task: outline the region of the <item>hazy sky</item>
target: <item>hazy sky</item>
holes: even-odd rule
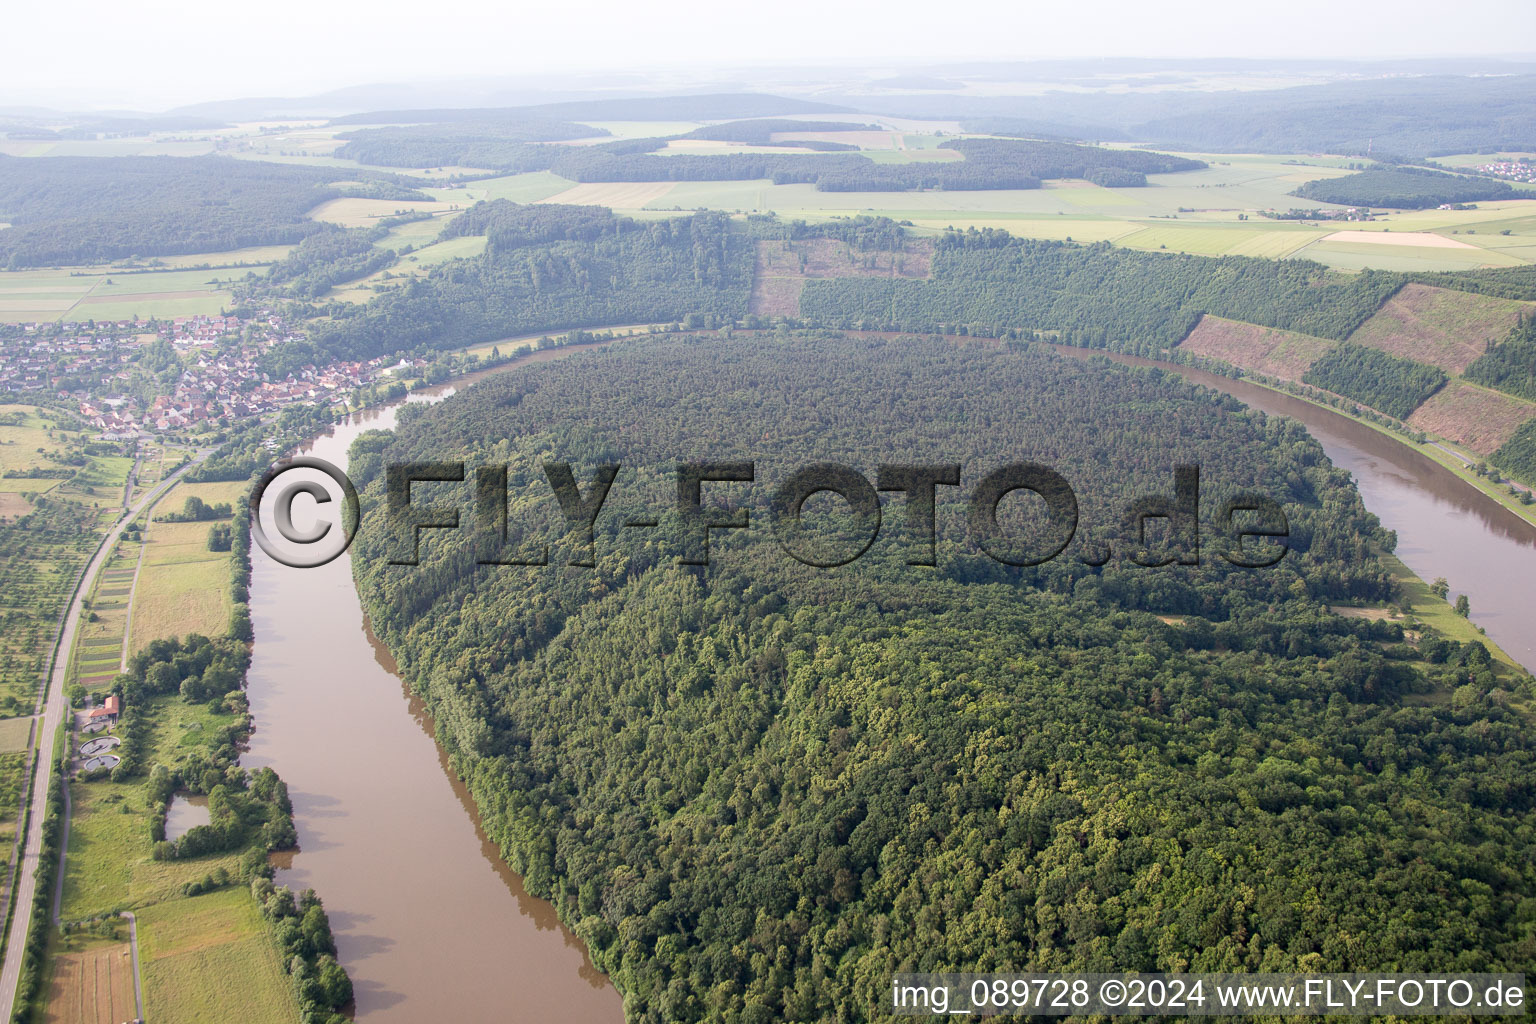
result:
[[[467,76],[689,67],[741,68],[753,64],[920,62],[928,60],[1122,56],[1375,57],[1509,55],[1536,50],[1536,3],[1531,0],[1293,0],[1279,5],[1229,0],[887,0],[853,3],[842,0],[715,0],[532,2],[525,0],[262,0],[256,3],[97,0],[51,3],[21,1],[2,14],[8,42],[0,59],[0,103],[155,109],[192,102],[255,95],[301,95],[349,85]]]

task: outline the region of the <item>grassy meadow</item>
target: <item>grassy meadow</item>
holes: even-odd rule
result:
[[[155,505],[145,532],[145,549],[137,587],[129,651],[137,651],[153,639],[199,633],[209,636],[222,635],[228,628],[232,605],[229,593],[230,553],[209,551],[207,541],[213,522],[168,523],[155,521],[155,517],[180,510],[188,497],[197,496],[209,504],[241,502],[246,490],[244,482],[194,483],[181,482],[172,487]]]
[[[138,915],[146,1018],[161,1024],[199,1024],[206,1021],[240,1021],[249,1024],[292,1024],[300,1018],[294,989],[278,960],[276,947],[248,889],[238,888],[151,906]]]

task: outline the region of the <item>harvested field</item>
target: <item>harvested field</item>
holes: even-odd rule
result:
[[[772,142],[816,141],[846,144],[869,150],[890,149],[905,149],[904,138],[902,132],[873,130],[853,130],[847,131],[776,132],[769,135]]]
[[[1287,380],[1299,380],[1313,362],[1337,344],[1326,339],[1206,315],[1178,347],[1184,351],[1220,360],[1244,369]]]
[[[130,947],[127,942],[78,953],[62,953],[57,956],[48,995],[45,1019],[50,1024],[118,1024],[138,1017],[134,996]]]
[[[1407,284],[1349,337],[1350,341],[1440,368],[1453,375],[1459,374],[1485,352],[1489,342],[1501,341],[1522,311],[1529,312],[1533,304],[1417,284]]]
[[[33,506],[20,493],[10,492],[0,492],[0,521],[15,519],[19,518],[30,513]]]
[[[761,241],[757,244],[753,291],[749,309],[754,314],[798,316],[800,296],[806,280],[847,277],[897,277],[919,279],[931,276],[932,244],[925,240],[909,242],[904,252],[860,252],[843,242],[832,239],[808,239],[796,241]]]
[[[1471,249],[1477,247],[1467,243],[1431,232],[1400,232],[1357,230],[1343,230],[1325,236],[1324,241],[1436,248]]]
[[[617,182],[613,183],[582,183],[536,202],[576,205],[597,205],[617,209],[639,209],[666,196],[677,183],[673,182]]]
[[[1481,455],[1488,455],[1505,443],[1522,423],[1536,415],[1536,405],[1461,380],[1452,380],[1411,414],[1407,421],[1412,427],[1447,438]]]

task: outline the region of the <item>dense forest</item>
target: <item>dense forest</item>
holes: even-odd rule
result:
[[[932,279],[842,278],[808,280],[800,301],[804,318],[830,326],[935,333],[1055,332],[1070,344],[1154,355],[1180,342],[1205,313],[1342,341],[1410,279],[1515,298],[1536,298],[1533,267],[1450,274],[1337,273],[1309,262],[1138,252],[1108,245],[1018,239],[1000,230],[949,231],[936,240]],[[487,234],[486,254],[433,267],[427,276],[358,307],[336,307],[333,321],[314,330],[311,340],[334,356],[348,358],[476,343],[531,331],[684,320],[691,314],[737,319],[745,315],[753,276],[753,243],[760,239],[830,237],[864,250],[898,250],[905,242],[905,231],[893,221],[867,217],[812,225],[759,215],[737,223],[717,214],[641,223],[598,207],[521,205],[502,200],[476,205],[445,227],[444,235]]]
[[[1399,209],[1425,209],[1447,204],[1514,198],[1519,196],[1509,184],[1491,179],[1449,174],[1423,168],[1405,167],[1379,167],[1342,177],[1317,180],[1304,184],[1290,194],[1311,200],[1356,207],[1381,207]]]
[[[326,224],[323,229],[307,236],[284,258],[270,267],[265,276],[238,286],[240,296],[259,294],[309,300],[317,299],[335,286],[367,276],[392,265],[398,256],[394,251],[380,248],[374,244],[388,231],[383,227],[346,229]]]
[[[1506,338],[1491,348],[1468,367],[1462,375],[1468,380],[1489,386],[1532,401],[1536,401],[1536,318],[1522,317],[1517,325],[1512,327]]]
[[[1528,913],[1536,882],[1525,839],[1536,794],[1536,744],[1489,668],[1486,649],[1426,638],[1415,651],[1395,624],[1330,614],[1329,604],[1391,599],[1391,584],[1369,551],[1391,545],[1343,475],[1296,423],[1262,416],[1159,371],[1070,362],[1036,346],[760,336],[640,341],[497,377],[356,443],[352,464],[366,507],[353,564],[373,622],[432,711],[454,767],[467,779],[491,836],[533,892],[550,898],[624,994],[630,1021],[868,1020],[883,1007],[896,970],[1523,970],[1536,954]],[[864,557],[838,570],[811,570],[786,557],[768,524],[768,496],[793,467],[830,459],[873,477],[880,462],[960,463],[963,487],[939,487],[935,568],[905,564],[917,536],[887,495],[887,530]],[[1279,500],[1290,522],[1290,553],[1273,569],[1237,570],[1215,555],[1223,532],[1206,517],[1202,566],[1141,567],[1124,556],[1134,544],[1119,513],[1136,494],[1167,494],[1182,462],[1199,464],[1202,518],[1240,490]],[[381,466],[458,457],[508,465],[509,540],[440,535],[423,543],[419,567],[389,566]],[[1026,458],[1053,466],[1082,502],[1080,536],[1059,560],[1032,568],[1006,568],[975,550],[961,505],[984,471]],[[751,530],[715,533],[708,569],[677,566],[677,520],[642,535],[620,524],[671,507],[674,464],[685,459],[757,460],[754,484],[708,484],[704,497],[749,509]],[[599,463],[624,466],[596,526],[594,569],[564,568],[583,540],[565,534],[540,463],[567,460],[583,486]],[[548,543],[551,565],[510,569],[473,563]],[[1084,563],[1104,543],[1117,555],[1099,569]],[[1435,689],[1453,699],[1407,700]]]
[[[701,127],[686,134],[683,138],[735,142],[756,145],[774,145],[805,146],[805,142],[774,143],[772,136],[777,133],[810,133],[877,129],[874,125],[843,122],[800,120],[777,118],[764,118],[728,122]],[[858,147],[846,146],[842,148],[853,149]]]
[[[585,146],[542,145],[487,132],[482,125],[373,127],[345,134],[336,155],[379,166],[410,167],[458,165],[516,172],[549,171],[578,182],[737,180],[768,179],[778,184],[812,184],[823,191],[867,191],[1015,189],[1039,188],[1041,178],[1084,177],[1110,187],[1145,185],[1145,174],[1189,170],[1205,166],[1202,162],[1164,154],[1012,139],[963,139],[943,144],[963,155],[962,160],[884,164],[854,153],[802,154],[749,153],[657,155],[665,139],[622,140]],[[744,141],[766,140],[773,132],[798,129],[753,126],[793,125],[799,122],[771,120],[722,126],[699,130],[688,137],[748,136]],[[852,148],[831,144],[830,149]]]
[[[1307,262],[1136,252],[1101,243],[1084,246],[1061,242],[1017,239],[1001,231],[969,229],[940,236],[931,280],[852,278],[808,281],[800,303],[804,316],[843,327],[861,323],[931,333],[942,327],[972,325],[1058,331],[1072,344],[1153,352],[1181,341],[1205,313],[1330,338],[1345,338],[1401,285],[1392,275],[1369,272],[1344,276]]]
[[[1536,419],[1530,419],[1520,426],[1505,444],[1493,453],[1489,461],[1501,470],[1531,486],[1536,487]]]
[[[1314,362],[1303,376],[1304,382],[1360,402],[1397,419],[1405,419],[1424,401],[1446,384],[1448,377],[1438,368],[1390,355],[1377,349],[1347,342],[1334,347]]]
[[[222,251],[256,245],[295,243],[324,227],[304,216],[319,203],[347,194],[401,200],[427,198],[392,176],[334,185],[338,171],[215,157],[54,157],[22,158],[0,155],[0,221],[13,224],[0,234],[0,263],[13,268],[62,264],[89,264],[130,257]]]
[[[689,217],[640,223],[591,207],[521,208],[534,211],[516,221],[497,217],[509,204],[479,213],[496,242],[483,257],[436,266],[428,276],[372,300],[362,311],[312,331],[311,343],[334,358],[359,359],[408,349],[456,347],[534,331],[676,320],[695,313],[733,320],[746,315],[753,268],[752,242],[721,214],[701,213]],[[574,224],[594,227],[592,233],[573,227],[582,241],[548,241]],[[525,241],[529,232],[541,232],[546,244],[534,246]]]

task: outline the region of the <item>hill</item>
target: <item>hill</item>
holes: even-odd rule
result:
[[[1525,722],[1490,703],[1409,705],[1409,694],[1486,674],[1476,653],[1451,644],[1448,665],[1416,666],[1395,625],[1328,614],[1328,602],[1388,597],[1391,585],[1368,549],[1387,542],[1348,481],[1295,423],[1234,413],[1235,404],[1158,372],[1068,362],[1047,351],[921,341],[762,336],[641,340],[494,378],[360,442],[353,457],[366,509],[353,564],[374,625],[432,711],[455,770],[466,778],[490,835],[533,892],[550,897],[622,992],[629,1021],[865,1019],[885,1002],[892,970],[1006,964],[1012,969],[1427,970],[1449,961],[1499,970],[1526,962],[1521,910],[1536,892],[1536,872],[1521,841],[1535,798],[1536,750]],[[922,540],[895,522],[862,559],[829,572],[788,559],[769,526],[768,496],[794,467],[832,459],[871,475],[880,461],[960,462],[964,487],[940,487],[936,568],[904,564]],[[1275,570],[1236,570],[1216,557],[1197,567],[1142,568],[1121,557],[1096,570],[1077,557],[1099,543],[1129,544],[1117,513],[1135,493],[1168,493],[1175,461],[1199,462],[1203,500],[1255,489],[1284,503],[1296,547]],[[442,534],[424,543],[419,567],[389,566],[381,465],[458,457],[509,465],[510,552],[550,548],[549,567],[477,567],[474,542]],[[1054,563],[1007,569],[976,550],[960,504],[981,474],[1012,458],[1041,460],[1065,473],[1082,500],[1084,538]],[[709,568],[674,565],[680,538],[671,512],[654,532],[619,525],[672,507],[678,459],[756,459],[756,484],[707,484],[705,498],[749,510],[752,530],[714,534]],[[586,545],[561,525],[539,464],[568,459],[582,485],[599,462],[624,466],[595,530],[594,570],[564,568]],[[1145,611],[1187,617],[1170,626]]]
[[[306,168],[219,157],[54,157],[20,158],[0,155],[0,222],[13,225],[0,233],[0,263],[18,267],[97,263],[133,256],[158,256],[230,250],[250,246],[293,243],[325,228],[304,216],[321,202],[347,195],[402,200],[427,198],[409,188],[408,179],[357,174],[329,168]],[[336,185],[342,172],[354,180]]]
[[[1291,194],[1305,199],[1353,207],[1383,207],[1397,209],[1426,209],[1448,204],[1519,198],[1512,186],[1502,181],[1408,167],[1386,167],[1365,170],[1352,175],[1322,179],[1306,183]]]

